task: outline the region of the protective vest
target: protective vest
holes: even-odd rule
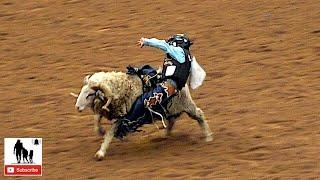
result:
[[[189,51],[185,49],[183,49],[185,54],[185,62],[183,63],[181,63],[172,57],[171,57],[168,53],[164,59],[163,69],[162,73],[162,77],[164,80],[169,79],[170,79],[174,80],[177,84],[177,89],[180,90],[184,87],[186,83],[190,73],[191,65],[191,60],[192,62],[191,56]]]

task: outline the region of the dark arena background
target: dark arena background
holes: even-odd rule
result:
[[[2,0],[0,4],[0,120],[0,137],[43,137],[43,178],[50,179],[318,179],[320,175],[320,31],[320,2],[311,0],[229,1],[221,0],[187,1],[169,1],[119,0],[115,1],[95,0],[20,1],[16,0]],[[171,137],[166,138],[163,131],[151,125],[144,126],[143,132],[131,134],[126,141],[113,140],[104,161],[95,161],[94,156],[102,141],[93,130],[93,119],[91,110],[79,113],[74,109],[75,99],[68,94],[72,92],[79,93],[84,75],[98,71],[125,71],[128,64],[135,65],[150,64],[158,68],[162,63],[163,53],[157,49],[136,47],[136,42],[142,37],[153,37],[164,39],[173,34],[182,32],[189,35],[194,42],[191,50],[207,73],[206,81],[200,88],[191,92],[198,106],[203,109],[214,135],[214,140],[208,143],[204,142],[199,125],[184,114],[177,123]],[[0,158],[3,159],[3,140],[0,140]]]

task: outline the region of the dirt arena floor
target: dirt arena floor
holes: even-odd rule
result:
[[[0,4],[0,87],[0,137],[43,137],[43,178],[48,179],[320,179],[320,2],[315,0],[300,1],[296,0],[241,1],[212,0],[196,1],[167,1],[119,0],[115,1],[93,0],[61,0],[53,1],[43,0],[35,1],[2,0]],[[207,77],[203,86],[191,92],[195,101],[204,111],[210,126],[214,133],[214,140],[208,143],[204,142],[200,129],[197,124],[185,115],[177,122],[172,137],[166,138],[163,131],[159,131],[152,125],[144,126],[144,132],[133,134],[125,141],[113,140],[105,160],[97,162],[93,157],[103,140],[94,133],[92,116],[90,111],[79,113],[74,108],[75,100],[68,93],[80,91],[83,77],[88,73],[99,71],[124,71],[128,64],[151,64],[156,67],[162,64],[162,51],[150,48],[138,48],[135,42],[141,37],[154,37],[165,39],[171,34],[185,32],[194,40],[193,53],[207,72]],[[0,140],[0,158],[3,159],[3,140]]]

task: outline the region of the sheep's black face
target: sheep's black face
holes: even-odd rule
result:
[[[80,93],[77,99],[75,107],[80,112],[84,110],[85,108],[90,107],[92,106],[95,96],[95,90],[91,89],[88,85],[84,85],[82,88]]]

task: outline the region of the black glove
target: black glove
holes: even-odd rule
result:
[[[133,67],[130,65],[126,67],[127,69],[127,74],[134,75],[134,74],[138,74],[139,70],[139,68]]]

